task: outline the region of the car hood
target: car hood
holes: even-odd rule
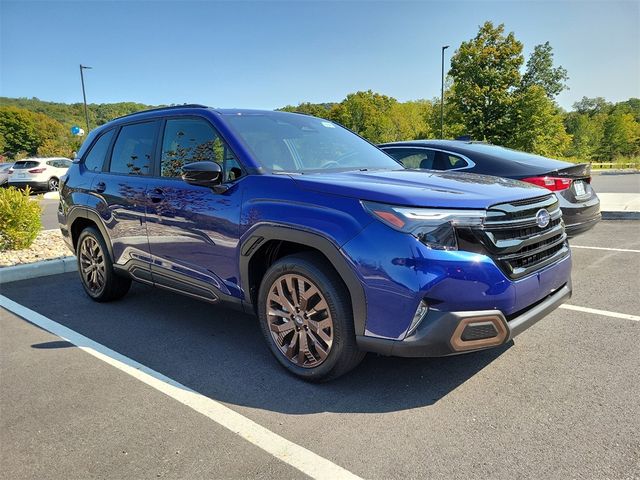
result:
[[[352,171],[335,173],[316,173],[291,176],[299,188],[333,195],[345,196],[359,199],[399,205],[453,208],[486,208],[494,204],[542,196],[549,193],[548,190],[529,184],[513,180],[490,176],[458,172],[440,172],[425,170],[408,170],[397,170]]]

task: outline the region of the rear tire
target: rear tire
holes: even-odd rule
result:
[[[98,302],[106,302],[122,298],[129,291],[132,279],[116,274],[105,241],[97,229],[93,227],[87,227],[81,233],[78,239],[76,251],[78,266],[78,270],[84,290],[91,299]]]
[[[59,179],[55,177],[53,177],[48,180],[47,187],[49,192],[58,191],[59,189]]]
[[[295,375],[307,381],[318,382],[326,381],[339,377],[356,367],[366,355],[357,349],[350,298],[345,286],[338,274],[316,255],[309,253],[302,253],[285,257],[275,262],[266,272],[261,283],[258,299],[258,312],[261,329],[271,351],[282,366]]]

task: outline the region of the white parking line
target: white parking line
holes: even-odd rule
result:
[[[577,311],[599,315],[628,320],[635,321],[640,321],[640,316],[615,312],[584,307],[566,304],[564,304],[559,307],[564,309]]]
[[[640,250],[628,249],[609,248],[601,247],[584,246],[574,245],[570,245],[571,248],[586,249],[600,250],[611,251],[623,252],[640,253]]]
[[[93,356],[180,402],[240,436],[249,442],[314,479],[361,479],[354,474],[324,458],[278,435],[220,403],[207,397],[144,365],[114,351],[26,307],[0,295],[0,306],[59,337],[68,341]]]

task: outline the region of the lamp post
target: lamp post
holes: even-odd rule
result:
[[[440,130],[440,139],[444,138],[443,131],[443,126],[444,104],[444,53],[447,48],[449,48],[449,44],[445,46],[442,46],[441,55],[442,66],[441,73],[441,95]]]
[[[93,67],[86,66],[82,66],[84,65],[80,64],[80,71],[82,88],[84,105],[84,109],[87,129],[87,133],[90,131],[89,122],[88,110],[87,105],[85,89],[83,74],[83,70],[86,69],[90,69]]]

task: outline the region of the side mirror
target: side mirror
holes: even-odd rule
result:
[[[183,172],[182,179],[189,184],[209,187],[213,187],[220,184],[222,180],[222,169],[218,163],[210,161],[200,161],[187,164],[182,167]]]

